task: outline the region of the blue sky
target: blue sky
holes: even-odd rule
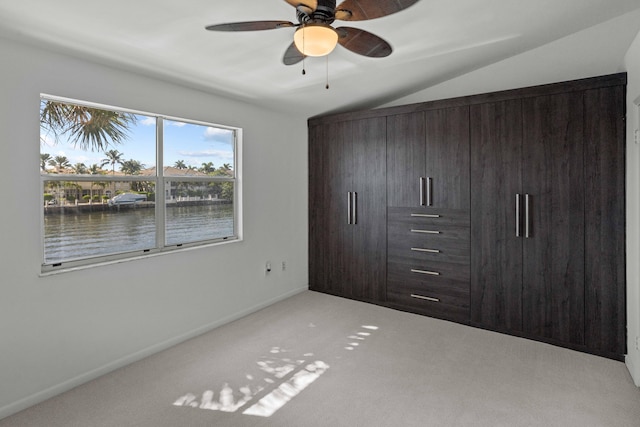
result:
[[[212,162],[216,168],[226,163],[233,165],[233,131],[224,129],[168,120],[164,119],[164,166],[173,166],[177,160],[182,160],[188,166],[201,167],[203,163]],[[134,159],[139,161],[147,168],[155,166],[155,117],[136,115],[137,120],[135,125],[131,126],[128,138],[123,143],[111,146],[107,149],[115,149],[122,153],[124,160]],[[59,156],[66,156],[72,165],[83,163],[88,167],[94,164],[100,165],[105,157],[104,152],[94,152],[77,149],[67,140],[62,136],[56,144],[53,134],[41,134],[41,153],[49,153],[52,157]],[[120,166],[116,165],[116,171]],[[108,164],[105,168],[110,169]]]

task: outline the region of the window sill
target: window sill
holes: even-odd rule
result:
[[[96,262],[70,266],[66,267],[62,266],[59,268],[51,270],[41,271],[38,277],[45,277],[76,271],[117,264],[124,263],[178,253],[203,249],[224,245],[241,242],[244,240],[239,237],[226,239],[228,240],[190,246],[174,247],[168,248],[164,250],[147,253],[108,260],[98,261]]]

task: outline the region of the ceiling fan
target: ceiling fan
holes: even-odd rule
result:
[[[331,25],[335,20],[348,21],[359,21],[373,19],[389,15],[406,9],[420,0],[346,0],[336,7],[336,0],[284,0],[296,9],[298,24],[287,21],[254,21],[219,24],[207,26],[206,30],[217,31],[253,31],[297,27],[294,36],[294,41],[286,50],[282,60],[285,65],[292,65],[298,63],[308,56],[325,56],[332,52],[337,43],[355,53],[369,57],[377,58],[389,56],[392,51],[391,46],[383,39],[371,33],[360,29],[349,27],[332,27]]]

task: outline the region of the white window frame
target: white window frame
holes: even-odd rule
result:
[[[155,210],[156,242],[155,247],[141,250],[125,251],[107,255],[89,256],[78,259],[53,263],[45,263],[44,209],[40,208],[41,264],[41,273],[46,274],[67,271],[135,259],[199,247],[205,247],[241,241],[243,240],[242,208],[242,128],[153,113],[45,94],[40,94],[40,101],[44,100],[78,105],[93,108],[151,117],[156,118],[156,176],[144,176],[144,181],[153,181],[155,185]],[[233,219],[234,235],[226,237],[194,242],[187,242],[167,245],[165,237],[166,223],[166,200],[165,185],[166,181],[195,182],[233,182]],[[231,130],[234,134],[234,158],[233,165],[234,177],[211,176],[207,177],[179,176],[164,176],[163,150],[164,120]],[[97,180],[105,182],[132,182],[141,181],[141,175],[120,175],[116,176],[104,175],[97,176],[93,175],[59,174],[40,174],[40,193],[44,187],[45,182],[57,181],[92,182]],[[42,194],[39,195],[39,203],[42,207]],[[158,200],[159,194],[163,200]]]

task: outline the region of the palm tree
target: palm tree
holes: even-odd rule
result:
[[[73,198],[76,202],[79,198],[79,193],[82,188],[80,185],[75,182],[64,182],[64,185],[63,183],[64,188],[69,190],[69,192],[65,192],[65,196],[66,198],[66,194],[72,193],[73,194]]]
[[[115,165],[118,164],[122,165],[122,161],[123,153],[121,153],[117,150],[110,150],[105,153],[106,158],[101,160],[101,167],[111,163],[112,167],[112,175],[115,175]],[[114,180],[113,185],[113,193],[112,197],[115,196],[116,188],[116,184]]]
[[[49,160],[49,165],[53,166],[55,167],[57,172],[59,172],[64,168],[71,167],[71,165],[67,157],[65,156],[55,156],[54,158]]]
[[[174,167],[178,169],[187,169],[187,167],[184,161],[185,160],[179,160],[175,162]]]
[[[112,164],[112,175],[115,175],[115,164],[123,165],[123,160],[122,162],[123,153],[121,153],[117,150],[110,150],[105,153],[106,158],[101,160],[100,168],[108,164]]]
[[[53,133],[56,143],[62,135],[67,135],[72,143],[83,150],[102,151],[113,145],[123,142],[126,138],[130,125],[135,124],[137,117],[133,114],[106,110],[48,100],[41,101],[40,124],[44,134]]]
[[[139,161],[132,159],[122,162],[121,167],[121,171],[126,175],[138,175],[145,165],[143,164]]]
[[[218,170],[220,173],[220,175],[231,176],[232,176],[231,169],[231,165],[227,163],[223,164]]]
[[[93,164],[87,169],[86,173],[87,173],[91,175],[96,175],[101,174],[102,171],[100,166],[96,164]],[[93,201],[93,189],[95,185],[99,184],[93,181],[90,184],[90,203],[94,202]]]
[[[101,165],[100,167],[98,164],[94,164],[88,168],[87,171],[90,175],[97,175],[102,173]]]
[[[215,169],[213,162],[208,162],[206,163],[202,163],[202,167],[200,169],[201,172],[208,174],[216,170]]]
[[[40,156],[40,167],[42,171],[46,171],[46,166],[51,159],[51,155],[46,153],[41,153]]]
[[[84,163],[76,163],[72,168],[75,174],[85,174],[89,171]]]

